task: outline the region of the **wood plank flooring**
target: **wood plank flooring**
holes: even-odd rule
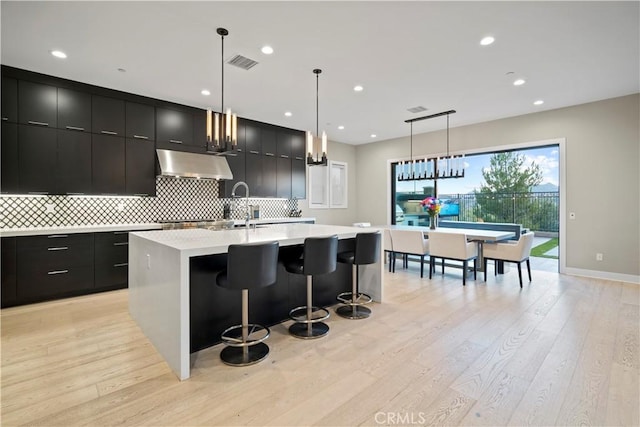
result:
[[[333,314],[329,321],[331,332],[325,339],[306,341],[289,337],[286,323],[273,327],[268,343],[272,352],[264,363],[240,369],[226,366],[219,361],[220,345],[192,356],[192,378],[180,383],[128,314],[127,290],[1,310],[1,425],[82,426],[137,425],[147,426],[248,425],[296,426],[457,425],[640,425],[640,285],[568,276],[534,270],[534,281],[520,290],[515,269],[503,276],[489,277],[487,282],[469,280],[466,287],[461,286],[460,269],[450,269],[445,276],[436,273],[433,280],[421,279],[414,262],[409,270],[398,269],[395,274],[385,273],[385,304],[372,304],[373,314],[368,320],[350,321]]]

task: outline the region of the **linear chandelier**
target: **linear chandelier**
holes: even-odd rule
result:
[[[417,118],[405,120],[405,122],[410,124],[410,161],[401,161],[398,165],[398,169],[397,177],[398,181],[407,181],[430,180],[454,178],[463,178],[465,174],[464,155],[449,155],[449,115],[457,112],[454,110],[447,111]],[[442,116],[447,115],[446,142],[447,146],[446,151],[446,156],[442,157],[424,158],[413,159],[413,122]]]
[[[312,166],[326,166],[328,162],[327,159],[327,137],[325,132],[323,131],[321,137],[319,133],[319,112],[318,97],[319,75],[323,71],[320,69],[314,69],[313,72],[316,76],[316,134],[315,138],[311,132],[307,132],[307,165]],[[314,150],[315,152],[315,158],[314,155]]]
[[[221,57],[222,82],[221,87],[221,109],[222,113],[212,113],[211,109],[207,111],[207,151],[223,154],[233,152],[237,146],[237,115],[231,113],[231,109],[224,110],[224,37],[230,33],[224,28],[217,28],[217,32],[221,37],[222,52]]]

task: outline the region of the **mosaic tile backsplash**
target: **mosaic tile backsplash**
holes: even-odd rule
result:
[[[0,196],[0,228],[27,228],[61,226],[109,224],[142,223],[157,222],[163,220],[179,220],[212,219],[222,218],[225,203],[233,203],[232,199],[218,198],[218,182],[212,180],[177,179],[166,177],[156,177],[157,197],[110,197],[88,196]],[[260,206],[260,218],[273,218],[289,216],[289,212],[297,210],[297,199],[276,199],[250,198],[248,203]],[[232,210],[231,217],[235,219],[243,219],[244,202],[235,201],[238,210]]]

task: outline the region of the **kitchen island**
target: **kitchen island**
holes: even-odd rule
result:
[[[245,229],[236,229],[215,231],[198,229],[151,231],[131,233],[129,239],[129,308],[131,315],[180,379],[190,378],[190,354],[219,342],[219,332],[232,325],[240,323],[240,293],[216,287],[216,274],[226,267],[226,255],[230,244],[239,244],[278,241],[280,245],[280,260],[299,256],[305,238],[337,235],[339,239],[339,251],[353,250],[355,234],[375,231],[352,227],[311,224],[281,224]],[[251,292],[250,299],[250,321],[270,325],[287,319],[288,311],[303,301],[306,292],[304,277],[287,273],[279,262],[276,285]],[[335,272],[317,278],[314,287],[314,301],[319,305],[333,305],[337,294],[351,289],[351,265],[339,264]],[[379,263],[360,267],[360,288],[381,303],[383,296],[381,255]]]

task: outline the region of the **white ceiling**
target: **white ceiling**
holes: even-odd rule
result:
[[[225,60],[238,53],[260,62],[248,71],[225,65],[225,107],[230,107],[241,116],[297,129],[316,130],[314,68],[320,68],[320,127],[334,141],[357,144],[379,140],[409,135],[409,127],[404,120],[451,109],[459,111],[450,117],[452,127],[583,103],[639,92],[639,2],[293,2],[1,2],[1,63],[7,65],[203,108],[220,109],[221,65],[221,44],[215,28],[226,27],[230,33],[225,40]],[[445,118],[414,123],[414,134],[446,127]],[[483,48],[478,41],[487,34],[497,38],[494,44]],[[67,52],[67,60],[56,59],[48,53],[55,48]],[[259,51],[267,43],[276,51],[268,57]],[[517,88],[511,84],[516,77],[524,77],[528,83]],[[406,109],[417,106],[427,107],[429,111],[413,114]],[[199,92],[206,87],[213,93],[207,98]],[[364,85],[364,92],[353,92],[355,84]],[[541,107],[532,105],[537,98],[546,101]],[[292,111],[293,117],[284,117],[284,111]]]

